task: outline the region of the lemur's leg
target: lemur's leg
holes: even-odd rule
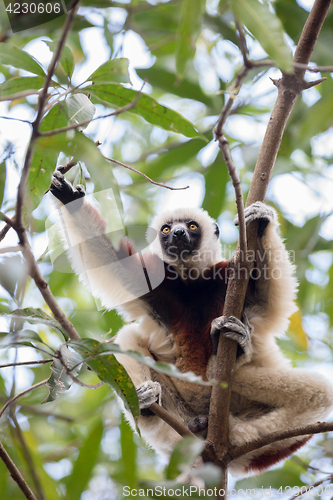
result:
[[[138,393],[141,414],[138,420],[138,426],[145,441],[158,451],[163,454],[168,456],[172,451],[175,444],[181,437],[176,431],[161,419],[153,414],[149,409],[151,403],[156,402],[162,405],[166,410],[177,418],[182,420],[186,425],[188,418],[188,412],[190,411],[186,404],[177,391],[170,378],[151,369],[127,355],[121,354],[116,354],[116,358],[124,367],[133,381]],[[116,337],[116,343],[124,350],[131,350],[140,352],[146,356],[156,359],[150,349],[149,338],[141,328],[140,324],[132,323],[123,327],[118,333]],[[125,409],[120,401],[119,401],[128,420],[134,428],[134,422],[131,415]]]
[[[333,386],[321,375],[301,369],[282,366],[277,359],[276,367],[256,367],[252,365],[243,365],[236,371],[232,390],[251,401],[263,403],[267,408],[262,411],[258,410],[258,415],[249,417],[245,415],[237,417],[230,416],[230,443],[239,446],[247,443],[276,431],[311,424],[325,419],[333,408]],[[277,442],[251,453],[232,463],[232,469],[237,472],[243,472],[249,470],[259,472],[292,454],[309,439],[309,436],[301,436]]]

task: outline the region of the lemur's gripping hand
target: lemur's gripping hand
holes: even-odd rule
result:
[[[252,204],[245,209],[245,221],[247,225],[254,220],[259,220],[259,227],[258,234],[260,238],[262,236],[267,226],[271,222],[277,222],[277,216],[275,210],[271,207],[259,201]],[[234,220],[234,224],[238,226],[238,214]]]
[[[221,316],[213,320],[211,326],[211,333],[213,348],[213,354],[216,354],[220,331],[223,329],[227,329],[224,333],[225,337],[235,340],[239,346],[237,353],[237,357],[243,354],[248,358],[250,357],[252,351],[251,336],[252,329],[244,313],[243,316],[243,322],[232,316]]]
[[[136,387],[137,392],[139,401],[140,410],[142,415],[148,415],[152,414],[148,409],[151,404],[156,402],[161,405],[161,386],[158,382],[154,382],[150,380],[143,383]]]
[[[71,213],[75,211],[81,207],[85,194],[85,190],[83,185],[77,185],[75,189],[65,178],[63,174],[59,170],[55,170],[55,171],[52,177],[51,185],[49,189],[52,194],[63,204],[66,205],[72,202],[77,201],[76,203],[73,203],[67,207]]]

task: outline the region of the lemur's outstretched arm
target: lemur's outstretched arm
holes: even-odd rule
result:
[[[91,205],[85,201],[85,191],[83,186],[79,185],[74,188],[65,178],[62,173],[56,170],[53,175],[50,191],[55,198],[56,205],[60,212],[60,226],[62,238],[65,244],[72,267],[84,284],[90,288],[94,296],[100,299],[105,308],[112,309],[118,306],[123,313],[127,313],[129,319],[134,319],[146,312],[145,303],[136,299],[149,291],[149,285],[146,278],[149,271],[149,260],[146,256],[144,263],[126,238],[121,240],[119,249],[115,249],[110,239],[105,233],[106,223],[97,210]],[[143,265],[147,264],[146,275]]]

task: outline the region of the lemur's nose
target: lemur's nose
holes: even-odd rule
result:
[[[184,229],[182,228],[176,228],[173,233],[173,239],[178,239],[186,235],[186,233]]]

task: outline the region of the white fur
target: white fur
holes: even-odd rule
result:
[[[252,328],[252,359],[237,363],[233,387],[234,394],[238,397],[273,406],[272,412],[249,418],[230,415],[230,442],[235,445],[242,445],[268,433],[285,428],[313,423],[326,418],[333,405],[333,389],[326,379],[314,373],[292,367],[273,339],[287,328],[290,316],[296,309],[295,301],[297,284],[294,274],[294,267],[276,230],[277,223],[274,219],[268,225],[261,242],[265,255],[265,263],[268,267],[267,289],[259,301],[248,305],[245,310]],[[74,270],[106,307],[111,309],[115,304],[122,304],[117,308],[129,321],[137,318],[138,322],[126,325],[117,333],[117,343],[124,349],[132,349],[158,360],[176,363],[176,357],[171,334],[149,314],[142,300],[138,299],[128,304],[125,300],[133,298],[130,291],[122,286],[122,280],[127,279],[117,268],[116,258],[109,266],[99,267],[98,262],[104,251],[113,252],[112,245],[102,238],[96,245],[85,245],[83,254],[80,245],[70,246],[68,253]],[[173,379],[160,375],[126,355],[117,355],[117,359],[123,364],[136,387],[157,378],[162,387],[162,405],[170,412],[187,423],[193,416],[208,412],[210,392],[209,388]],[[215,264],[222,260],[221,244],[214,234],[215,228],[214,222],[203,209],[184,208],[154,217],[152,227],[159,233],[161,226],[169,221],[182,218],[195,220],[200,225],[202,233],[201,251],[209,256],[203,267]],[[105,225],[96,210],[84,203],[80,210],[71,215],[63,208],[62,213],[63,239],[68,242],[83,242],[92,237],[103,236]],[[162,420],[153,415],[140,417],[138,425],[146,442],[161,453],[169,455],[180,436]],[[262,450],[242,457],[231,463],[230,470],[236,474],[243,474],[254,456],[258,456]],[[151,245],[151,249],[162,258],[158,237]],[[280,449],[286,442],[270,445],[269,449]],[[96,264],[93,270],[85,268],[92,262]],[[201,267],[199,263],[189,262],[188,266]],[[287,444],[295,443],[295,439],[290,439]],[[214,360],[212,356],[209,366],[213,366]]]
[[[162,226],[167,223],[181,219],[196,221],[200,226],[202,234],[200,248],[200,255],[205,258],[198,258],[198,254],[195,253],[194,257],[189,257],[184,264],[184,261],[178,263],[188,269],[194,267],[201,270],[223,260],[222,255],[221,243],[214,233],[216,229],[215,222],[204,209],[191,207],[192,208],[185,207],[176,209],[172,211],[168,211],[154,217],[151,225],[156,231],[158,236]],[[158,255],[163,260],[168,263],[172,264],[173,267],[177,268],[179,264],[172,259],[169,259],[162,251],[159,236],[150,245],[152,252]]]

